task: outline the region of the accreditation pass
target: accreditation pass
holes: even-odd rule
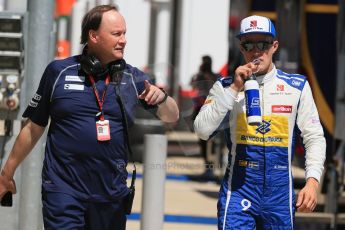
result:
[[[109,120],[100,120],[96,122],[97,140],[100,141],[109,141],[110,139],[110,131]]]

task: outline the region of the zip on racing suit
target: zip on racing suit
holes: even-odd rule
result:
[[[225,123],[229,128],[225,129],[227,144],[230,151],[228,166],[220,188],[218,204],[218,229],[293,229],[295,208],[295,198],[291,166],[294,149],[295,134],[301,134],[306,152],[306,178],[313,177],[319,181],[322,174],[326,148],[326,144],[322,128],[309,84],[304,76],[295,74],[288,74],[274,68],[265,75],[257,77],[260,88],[260,101],[262,117],[262,123],[257,126],[247,125],[245,111],[245,98],[243,92],[238,93],[231,89],[229,79],[219,79],[213,86],[208,97],[194,123],[195,130],[199,137],[206,140]]]

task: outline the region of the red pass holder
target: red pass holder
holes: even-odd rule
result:
[[[105,98],[106,93],[110,80],[110,76],[108,75],[105,81],[106,88],[105,89],[103,92],[102,98],[99,97],[98,91],[93,76],[90,75],[89,78],[92,85],[95,96],[100,110],[100,120],[96,122],[96,126],[97,138],[98,141],[109,141],[110,139],[110,129],[109,120],[105,120],[104,118],[103,111],[103,105]]]
[[[109,120],[100,120],[96,122],[97,138],[98,141],[109,141],[110,139],[110,131]]]

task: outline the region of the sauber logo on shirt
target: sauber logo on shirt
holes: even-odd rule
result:
[[[292,113],[292,106],[290,105],[272,105],[272,113]]]
[[[252,20],[254,21],[250,21],[250,27],[257,27],[257,20]]]
[[[278,84],[277,87],[277,91],[284,91],[284,85]]]

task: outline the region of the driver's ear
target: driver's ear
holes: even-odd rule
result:
[[[273,43],[273,45],[272,45],[274,49],[274,52],[276,52],[276,50],[277,50],[279,46],[279,42],[276,40],[274,40]]]

